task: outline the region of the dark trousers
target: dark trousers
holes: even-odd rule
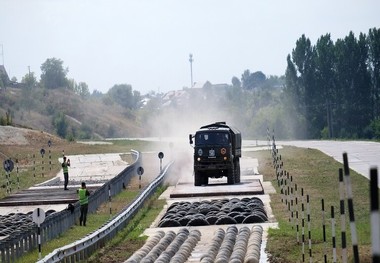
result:
[[[80,225],[82,225],[82,222],[85,227],[86,225],[87,216],[88,208],[88,204],[84,204],[80,206]]]
[[[64,189],[67,189],[69,178],[69,177],[68,173],[64,173]]]

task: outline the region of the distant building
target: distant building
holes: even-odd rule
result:
[[[205,82],[195,82],[192,88],[185,88],[181,90],[170,91],[165,94],[162,98],[163,106],[168,106],[173,104],[180,105],[181,105],[187,102],[194,96],[204,96],[201,94],[207,94],[207,90],[217,90],[224,91],[231,87],[227,84],[212,84],[211,82],[207,81]]]
[[[17,88],[24,88],[25,86],[25,84],[23,83],[13,82],[15,81],[10,80],[6,70],[4,66],[5,65],[0,65],[0,88],[4,87],[4,88],[8,87]]]
[[[196,83],[193,85],[193,89],[211,89],[226,89],[230,87],[230,85],[224,83],[218,84],[213,84],[209,81],[205,81],[207,82],[202,82]]]
[[[194,84],[192,88],[193,89],[209,88],[213,85],[208,81],[204,82],[198,82],[194,83]]]
[[[176,91],[170,91],[165,94],[162,99],[163,103],[163,106],[168,106],[175,102],[175,103],[180,104],[184,101],[188,100],[190,97],[190,96],[187,90],[178,90]]]

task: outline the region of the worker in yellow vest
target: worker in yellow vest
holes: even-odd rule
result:
[[[67,159],[65,155],[63,158],[63,161],[62,166],[64,177],[64,190],[70,190],[67,187],[69,179],[68,168],[70,165],[70,159]]]
[[[87,189],[86,187],[86,183],[84,182],[82,182],[81,186],[82,187],[77,190],[79,198],[80,206],[80,225],[86,226],[87,215],[88,209],[88,204],[90,193]]]

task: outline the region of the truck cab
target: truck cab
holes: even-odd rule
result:
[[[241,133],[235,128],[229,126],[224,122],[218,122],[203,126],[193,135],[189,134],[189,143],[194,147],[194,186],[207,185],[210,178],[216,178],[227,177],[227,183],[230,184],[240,183],[240,164],[239,159],[241,156]]]

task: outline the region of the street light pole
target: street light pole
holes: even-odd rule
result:
[[[1,49],[2,53],[1,51],[2,59],[2,64],[4,67],[4,55],[3,44],[1,44]]]
[[[190,88],[194,87],[193,86],[193,79],[192,64],[193,60],[194,62],[193,57],[193,56],[190,52],[189,57],[190,66],[191,76],[191,84]]]

